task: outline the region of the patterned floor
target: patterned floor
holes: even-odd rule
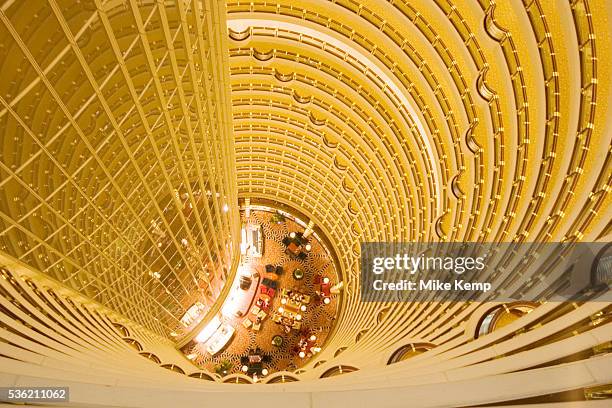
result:
[[[293,221],[289,219],[281,223],[273,223],[269,220],[274,213],[265,211],[251,211],[249,219],[245,219],[243,213],[243,222],[262,225],[265,241],[263,258],[250,258],[246,260],[257,270],[264,270],[266,264],[281,265],[285,269],[278,281],[278,292],[283,288],[294,289],[311,296],[316,295],[313,280],[317,273],[329,278],[333,284],[338,283],[338,276],[333,263],[321,243],[311,237],[310,242],[312,248],[307,257],[302,261],[289,257],[281,240],[293,232],[303,232],[303,228]],[[295,351],[300,335],[297,331],[293,330],[288,334],[283,333],[281,326],[275,323],[269,318],[265,320],[259,333],[245,328],[241,324],[243,318],[235,318],[230,322],[236,330],[233,338],[226,348],[214,356],[207,353],[202,345],[194,344],[187,345],[183,350],[187,354],[193,354],[197,356],[193,361],[202,368],[213,372],[223,360],[229,361],[232,366],[226,374],[239,373],[241,368],[240,357],[248,355],[250,350],[259,349],[271,357],[270,363],[264,365],[270,374],[282,370],[293,371],[304,365],[309,360],[300,358]],[[324,342],[335,321],[337,312],[337,295],[333,295],[330,303],[312,302],[303,316],[303,327],[316,334],[317,338],[316,345],[320,347]],[[273,346],[271,342],[273,336],[278,334],[284,336],[284,344],[280,347]],[[298,281],[293,278],[292,271],[296,268],[301,268],[305,273],[304,279]],[[280,306],[280,293],[274,297],[273,306],[274,311]]]

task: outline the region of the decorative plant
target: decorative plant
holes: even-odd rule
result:
[[[226,375],[230,372],[233,367],[233,363],[229,360],[228,359],[224,359],[219,363],[215,366],[215,372],[220,375],[222,376]]]
[[[283,337],[279,335],[275,335],[272,339],[272,345],[276,346],[277,347],[281,347],[283,343]]]
[[[280,213],[276,212],[278,213],[274,213],[271,217],[271,222],[276,223],[281,223],[285,221],[285,216]]]

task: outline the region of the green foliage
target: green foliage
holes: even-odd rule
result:
[[[223,376],[229,374],[229,373],[233,367],[233,363],[229,360],[228,359],[224,359],[219,363],[215,366],[215,372],[220,375]]]
[[[280,223],[284,222],[286,218],[282,214],[278,213],[275,213],[271,216],[270,221],[273,223]]]

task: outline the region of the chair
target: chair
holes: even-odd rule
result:
[[[275,270],[275,274],[280,276],[281,274],[282,276],[283,271],[283,267],[281,266],[276,266]]]
[[[266,272],[268,272],[269,273],[274,271],[274,266],[270,264],[267,264],[265,267]]]
[[[307,254],[303,252],[300,252],[297,257],[300,260],[304,260],[307,256]]]
[[[252,283],[252,279],[250,277],[246,276],[241,276],[239,281],[240,289],[245,290],[245,291],[249,289]]]
[[[292,240],[288,237],[284,237],[282,241],[283,245],[288,246],[291,241]]]
[[[275,273],[271,272],[273,273],[265,273],[263,279],[271,280],[273,281],[278,280],[279,276]]]

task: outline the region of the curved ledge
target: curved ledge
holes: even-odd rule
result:
[[[351,215],[357,215],[359,211],[359,207],[357,203],[354,198],[351,198],[348,203],[347,206],[347,208],[348,210]]]
[[[345,191],[349,193],[350,193],[354,192],[355,188],[355,186],[352,181],[350,181],[346,176],[342,181],[342,186]]]
[[[181,374],[185,374],[184,370],[180,367],[174,364],[162,364],[161,367],[170,371],[177,372],[175,373]]]
[[[480,152],[481,148],[476,142],[474,137],[473,136],[473,132],[475,128],[478,124],[478,121],[473,121],[468,128],[465,135],[465,139],[466,145],[471,152],[475,154],[481,153]]]
[[[392,307],[388,306],[379,311],[376,317],[376,322],[379,324],[385,319],[389,312],[391,308]]]
[[[335,351],[334,356],[335,357],[336,357],[346,350],[349,347],[345,346],[342,346],[344,347],[341,347]]]
[[[140,352],[139,354],[143,357],[148,359],[156,363],[157,364],[161,364],[161,360],[154,354],[149,352]]]
[[[358,332],[355,338],[355,342],[359,342],[364,335],[369,331],[369,329],[365,329]]]
[[[295,382],[299,381],[299,379],[292,375],[288,372],[284,373],[278,373],[274,376],[267,380],[265,383],[268,384],[280,383]]]
[[[222,381],[223,383],[236,384],[253,384],[253,381],[249,377],[242,374],[234,374],[223,378]]]
[[[310,122],[317,126],[321,126],[325,125],[327,121],[324,119],[320,119],[315,116],[311,111],[309,114],[309,116]]]
[[[229,38],[235,41],[243,41],[250,37],[252,33],[252,31],[251,27],[249,27],[242,31],[235,31],[230,28],[228,28],[228,34]]]
[[[497,24],[494,17],[494,13],[496,5],[492,4],[486,11],[484,19],[484,26],[485,30],[490,37],[496,41],[501,42],[507,38],[508,32]]]
[[[278,81],[283,82],[289,82],[293,80],[294,78],[294,73],[286,74],[284,74],[277,70],[274,71],[274,76]]]
[[[455,197],[455,198],[460,199],[464,198],[465,196],[464,192],[461,189],[459,185],[459,181],[460,177],[462,174],[462,172],[460,172],[457,174],[451,179],[450,186],[451,191]]]
[[[195,372],[193,373],[188,375],[189,377],[203,380],[207,381],[211,381],[216,382],[216,379],[211,374],[204,372]]]
[[[274,55],[274,51],[272,50],[265,51],[260,51],[256,49],[253,49],[252,54],[254,58],[260,61],[264,62],[270,60]]]
[[[302,96],[296,91],[294,91],[292,95],[295,101],[301,104],[306,104],[310,102],[311,101],[311,97],[309,96]]]
[[[432,343],[423,343],[412,343],[406,344],[400,347],[392,353],[387,361],[387,365],[389,365],[402,361],[414,356],[425,352],[437,346]]]
[[[435,232],[439,239],[443,240],[447,238],[446,233],[443,228],[442,224],[444,217],[449,213],[445,212],[439,217],[438,218],[435,223]]]
[[[486,83],[486,79],[485,78],[489,68],[486,67],[481,70],[476,83],[477,90],[480,96],[488,102],[491,102],[495,96],[494,91],[489,88]]]
[[[314,365],[313,368],[316,368],[326,363],[328,361],[326,360],[321,360],[317,361]]]
[[[141,344],[141,343],[136,340],[132,338],[123,338],[124,341],[133,348],[137,350],[138,352],[142,352],[144,349]]]
[[[348,168],[348,164],[342,159],[337,155],[334,158],[334,164],[338,170],[344,171]]]
[[[338,365],[329,369],[322,374],[321,374],[320,378],[326,378],[340,375],[352,372],[358,371],[359,369],[355,367],[349,366]]]
[[[323,142],[327,147],[332,148],[332,149],[337,147],[338,145],[338,141],[334,139],[327,133],[323,133],[323,138],[322,136]]]

